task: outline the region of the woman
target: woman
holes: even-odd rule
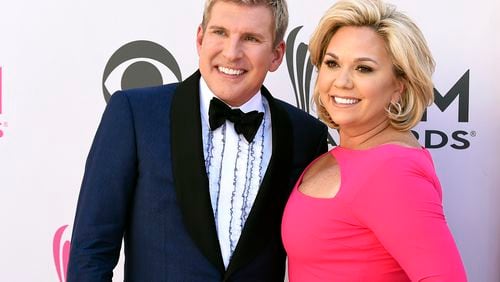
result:
[[[410,130],[419,122],[425,109],[433,101],[433,88],[431,77],[434,67],[433,59],[422,34],[413,21],[393,7],[380,1],[353,0],[338,2],[328,10],[320,22],[310,41],[311,60],[319,71],[313,98],[320,118],[331,127],[339,129],[340,145],[314,161],[303,173],[289,199],[283,217],[282,234],[289,261],[289,278],[290,282],[333,281],[466,281],[464,267],[443,213],[441,187],[434,168],[430,153],[420,145]]]

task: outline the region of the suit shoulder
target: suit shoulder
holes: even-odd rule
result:
[[[318,129],[322,129],[323,131],[327,127],[319,120],[308,113],[284,101],[275,98],[276,103],[286,111],[292,122],[294,126],[300,125],[304,125]]]
[[[179,83],[172,83],[170,84],[138,88],[134,88],[125,90],[118,91],[112,96],[119,95],[125,96],[132,102],[138,102],[155,101],[159,99],[171,98],[177,87]]]
[[[134,113],[144,112],[145,115],[163,111],[166,109],[170,109],[171,102],[178,84],[177,82],[172,84],[139,88],[128,89],[115,92],[108,103],[108,108],[112,105],[121,107],[117,105],[128,105]]]

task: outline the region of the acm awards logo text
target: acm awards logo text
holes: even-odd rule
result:
[[[301,42],[295,47],[296,36],[302,27],[301,25],[292,30],[287,38],[286,57],[288,71],[295,95],[297,106],[301,109],[309,113],[311,109],[310,102],[312,97],[311,86],[314,82],[311,82],[312,73],[314,69],[309,59],[308,46]],[[432,129],[419,132],[413,129],[413,133],[426,148],[433,149],[442,148],[448,146],[454,149],[461,150],[469,148],[471,144],[469,138],[477,136],[475,131],[468,132],[462,129],[452,129],[450,133],[444,131],[439,129]],[[469,70],[467,70],[451,89],[443,95],[438,89],[434,88],[434,103],[441,112],[445,112],[452,103],[458,99],[458,124],[469,123]],[[328,138],[329,145],[337,146],[337,143],[331,135]],[[428,122],[427,110],[422,117],[422,122]],[[435,119],[440,117],[431,117]]]
[[[443,95],[434,87],[434,103],[441,112],[445,112],[452,103],[453,102],[458,99],[458,113],[457,120],[459,124],[469,123],[469,82],[470,72],[468,69],[457,82]],[[413,131],[419,140],[424,140],[424,146],[427,148],[441,148],[447,145],[454,149],[462,150],[470,147],[470,137],[475,137],[477,132],[473,131],[469,132],[462,129],[457,129],[453,130],[448,134],[442,130],[432,129],[420,133]],[[427,110],[422,117],[423,122],[427,122]]]

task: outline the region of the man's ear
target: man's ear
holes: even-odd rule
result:
[[[281,64],[286,50],[286,45],[284,41],[283,40],[275,47],[274,47],[272,60],[269,69],[270,72],[272,72],[276,71]]]
[[[197,50],[199,56],[200,52],[202,44],[204,33],[203,26],[202,28],[201,23],[198,27],[197,31],[196,40]]]

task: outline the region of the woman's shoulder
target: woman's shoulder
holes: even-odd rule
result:
[[[408,144],[398,143],[387,143],[375,148],[370,152],[371,158],[378,159],[379,166],[384,167],[388,167],[396,171],[401,169],[406,170],[411,169],[422,170],[434,170],[434,165],[432,157],[429,151],[422,146],[408,146]]]
[[[379,166],[385,166],[383,165],[393,166],[417,164],[423,162],[422,164],[432,164],[432,159],[430,153],[421,145],[413,134],[409,131],[399,131],[389,128],[381,134],[363,143],[365,144],[358,144],[355,149],[349,149],[341,147],[337,149],[340,155],[345,154],[358,157],[363,161],[369,160],[372,164],[376,164]]]
[[[425,148],[421,146],[417,147],[402,143],[391,142],[382,144],[367,149],[359,150],[345,148],[340,146],[336,147],[332,150],[332,154],[338,159],[341,167],[343,163],[352,170],[361,171],[365,174],[375,174],[380,176],[391,177],[398,175],[402,176],[412,174],[416,174],[433,179],[436,177],[434,163],[430,152]]]
[[[348,148],[340,146],[335,147],[331,150],[332,154],[336,155],[344,155],[352,157],[365,158],[378,159],[382,161],[387,160],[398,161],[403,161],[409,158],[419,158],[419,156],[429,158],[430,156],[429,152],[423,147],[418,144],[417,146],[407,144],[407,143],[392,142],[388,142],[371,147],[362,149],[356,149]]]

